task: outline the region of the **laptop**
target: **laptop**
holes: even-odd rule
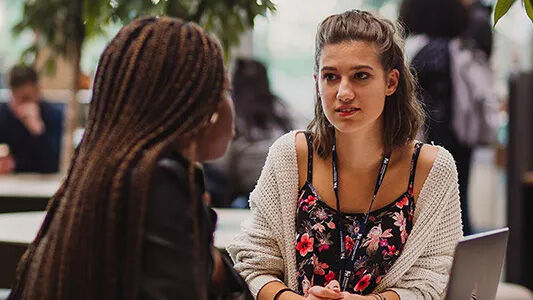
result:
[[[467,300],[471,299],[494,300],[498,286],[507,245],[509,231],[508,227],[496,230],[485,232],[464,237],[460,240],[456,248],[454,259],[447,288],[446,300]]]

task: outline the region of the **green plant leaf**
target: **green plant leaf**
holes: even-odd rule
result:
[[[53,49],[53,55],[70,55],[78,49],[82,48],[85,41],[94,37],[101,36],[105,31],[105,27],[113,23],[124,24],[141,15],[167,15],[181,18],[188,21],[194,21],[213,33],[220,39],[227,59],[231,47],[238,45],[240,34],[253,27],[256,15],[265,15],[269,12],[275,12],[275,4],[270,0],[251,1],[246,0],[104,0],[24,0],[24,9],[21,21],[12,29],[14,33],[19,33],[25,30],[31,30],[39,33],[39,46]],[[36,48],[30,48],[24,56],[31,60]]]
[[[494,14],[494,26],[496,26],[497,22],[506,14],[512,5],[516,0],[498,0],[495,7]]]
[[[524,4],[525,8],[527,14],[533,23],[533,0],[524,0]]]

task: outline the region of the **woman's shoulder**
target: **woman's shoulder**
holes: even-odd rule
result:
[[[296,150],[297,144],[296,140],[299,135],[298,132],[301,132],[301,130],[293,130],[279,137],[270,147],[268,157],[278,160],[289,160],[296,159]]]
[[[438,145],[423,143],[419,153],[418,161],[417,172],[420,171],[427,174],[428,178],[439,177],[444,175],[448,175],[456,171],[455,161],[453,157],[449,151],[443,147]],[[419,141],[414,143],[420,143]]]
[[[167,153],[158,158],[151,173],[152,186],[161,186],[170,185],[188,188],[189,184],[189,168],[190,162],[184,157],[177,153]],[[194,181],[202,190],[204,185],[203,180],[203,169],[200,163],[195,163],[193,167],[194,169]]]
[[[451,155],[446,149],[440,146],[436,146],[431,144],[425,144],[414,140],[413,142],[405,146],[405,159],[413,156],[417,144],[421,145],[419,153],[416,162],[416,174],[414,182],[414,190],[415,198],[418,199],[423,189],[433,184],[444,184],[446,185],[450,183],[449,179],[453,179],[453,174],[455,171],[455,164]]]
[[[457,184],[457,172],[454,159],[448,150],[443,147],[430,144],[423,144],[418,160],[415,183],[415,193],[418,198],[423,198],[432,197],[440,191],[444,191],[455,184]]]
[[[457,172],[454,158],[448,150],[441,146],[435,145],[426,144],[424,148],[426,148],[426,153],[427,153],[425,157],[426,163],[431,164],[431,170],[430,175],[435,178],[440,180],[455,175],[455,177]]]
[[[167,174],[168,176],[185,177],[187,176],[188,166],[189,162],[184,158],[176,154],[168,154],[160,157],[156,160],[155,165],[153,171],[154,174]]]
[[[294,147],[295,143],[295,137],[299,132],[303,132],[300,130],[293,130],[286,133],[281,136],[272,144],[271,149],[283,148],[290,147]]]

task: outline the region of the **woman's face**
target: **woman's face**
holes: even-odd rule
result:
[[[318,92],[323,110],[327,119],[340,132],[349,133],[380,124],[385,103],[386,97],[394,93],[398,85],[399,72],[395,69],[386,73],[381,65],[378,52],[374,44],[362,41],[352,41],[326,45],[322,50],[319,62],[319,73],[315,76]]]
[[[228,92],[224,92],[223,98],[218,105],[215,113],[217,116],[216,121],[210,124],[199,136],[197,140],[198,158],[199,161],[205,161],[219,158],[224,155],[230,143],[234,136],[235,131],[234,126],[234,106],[231,98]]]

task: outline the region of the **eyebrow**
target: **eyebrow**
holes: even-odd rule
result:
[[[373,71],[374,70],[371,66],[367,65],[355,65],[350,68],[350,70],[368,69]],[[337,71],[337,68],[330,66],[325,66],[321,68],[321,71]]]

